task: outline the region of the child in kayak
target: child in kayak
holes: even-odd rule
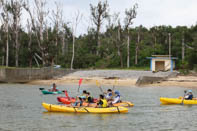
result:
[[[108,103],[111,107],[113,104],[121,102],[120,98],[120,94],[119,91],[115,91],[115,96],[113,100],[108,102]]]
[[[188,91],[184,98],[186,99],[184,100],[192,100],[193,98],[192,90],[188,90]]]
[[[86,99],[86,97],[87,91],[85,90],[83,90],[83,92],[81,96],[78,97],[81,97],[79,98]]]
[[[55,83],[54,82],[51,88],[51,89],[48,90],[52,92],[57,92],[58,91],[57,87]]]
[[[108,106],[107,100],[103,97],[105,96],[101,94],[99,97],[99,102],[98,102],[96,107],[100,107],[105,108]]]
[[[93,103],[94,101],[93,102],[93,97],[91,96],[89,92],[87,92],[86,95],[86,102],[89,103]]]
[[[107,100],[108,101],[114,100],[113,99],[113,93],[111,89],[109,89],[108,88],[107,93],[104,94],[106,94],[105,97]]]

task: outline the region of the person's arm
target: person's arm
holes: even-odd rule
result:
[[[112,104],[118,103],[120,99],[120,97],[115,97],[113,101],[112,100]]]
[[[97,105],[102,105],[103,103],[100,99],[99,102],[98,101]]]

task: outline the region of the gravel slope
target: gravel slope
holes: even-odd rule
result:
[[[67,75],[67,76],[74,77],[102,77],[107,78],[112,77],[125,78],[136,79],[141,76],[150,76],[161,77],[165,77],[171,74],[171,72],[162,72],[152,73],[152,71],[142,71],[126,70],[85,70],[81,71],[77,71],[73,73]]]

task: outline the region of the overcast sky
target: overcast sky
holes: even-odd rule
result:
[[[128,8],[127,9],[131,7],[136,3],[138,4],[137,15],[136,19],[132,22],[134,22],[133,27],[135,26],[142,25],[149,28],[153,26],[164,25],[170,25],[174,27],[178,25],[183,26],[188,26],[195,25],[197,21],[197,0],[108,0],[110,10],[110,14],[113,14],[115,12],[120,12],[120,16],[123,20],[124,16],[124,12],[126,8]],[[67,21],[71,21],[76,11],[78,10],[83,14],[83,18],[78,28],[78,33],[86,33],[88,27],[92,27],[92,25],[90,21],[90,3],[94,5],[96,5],[97,4],[99,0],[57,0],[55,1],[60,2],[63,8],[64,13],[64,19]],[[54,1],[56,0],[48,0],[48,8],[50,9],[54,8]],[[104,27],[101,29],[104,30]]]

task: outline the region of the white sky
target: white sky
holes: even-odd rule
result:
[[[153,26],[166,25],[170,25],[174,27],[178,25],[183,26],[188,26],[195,25],[197,21],[197,0],[108,0],[109,5],[110,9],[110,14],[113,14],[115,12],[120,12],[120,16],[123,20],[124,16],[124,12],[126,8],[130,8],[131,7],[136,3],[138,3],[137,16],[135,20],[132,22],[134,22],[133,27],[135,26],[142,25],[148,28],[152,27]],[[83,14],[83,18],[80,23],[77,30],[78,34],[82,34],[87,32],[87,28],[94,26],[91,24],[90,17],[90,3],[94,5],[96,5],[97,4],[99,0],[47,0],[48,4],[47,8],[51,9],[55,8],[54,2],[56,1],[61,3],[64,13],[63,11],[64,19],[67,21],[72,21],[74,15],[77,10],[78,10]],[[103,31],[105,26],[103,26],[102,29]],[[32,1],[34,0],[29,0]]]

